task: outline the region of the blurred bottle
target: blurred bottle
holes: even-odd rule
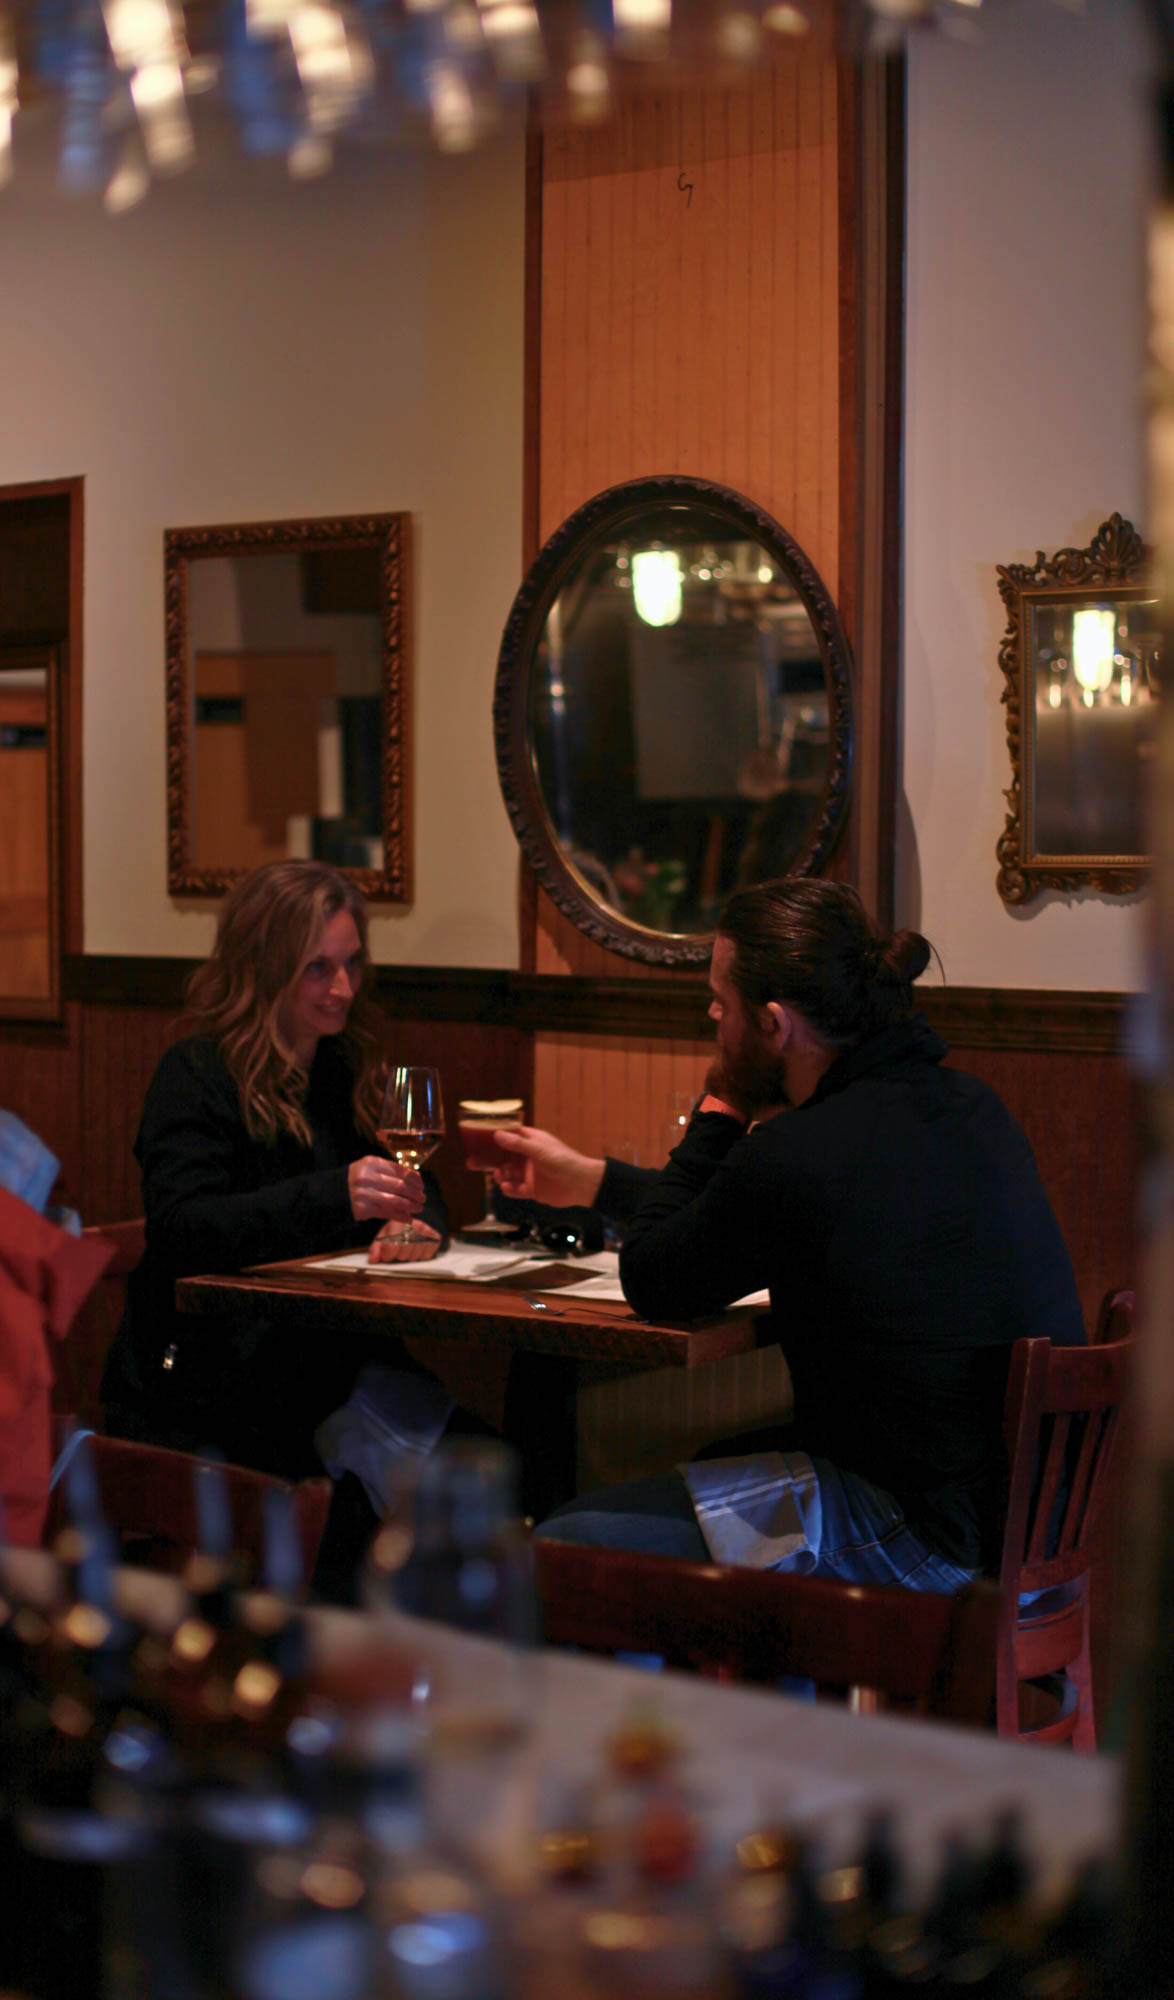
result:
[[[286,1788],[284,1765],[285,1736],[306,1700],[307,1641],[301,1594],[301,1560],[291,1495],[279,1490],[267,1496],[261,1569],[264,1589],[244,1595],[233,1590],[239,1569],[234,1553],[224,1473],[207,1464],[196,1473],[201,1546],[184,1572],[190,1602],[152,1679],[174,1736],[175,1768],[154,1789],[149,1810],[154,1835],[140,1868],[129,1919],[137,1959],[149,1966],[149,1992],[163,2000],[217,2000],[229,1990],[244,1896],[254,1856],[300,1849],[312,1837],[313,1813]],[[151,1772],[147,1766],[136,1775],[140,1799]]]
[[[0,1826],[0,1873],[5,1885],[5,1919],[0,1928],[0,1983],[38,2000],[84,2000],[110,1992],[106,1968],[115,1955],[116,1890],[143,1834],[139,1824],[122,1822],[104,1811],[102,1753],[117,1716],[133,1691],[135,1631],[114,1608],[113,1541],[93,1504],[88,1522],[68,1528],[60,1539],[60,1597],[47,1616],[31,1606],[8,1607],[3,1629],[4,1705],[2,1721],[3,1817]]]
[[[496,1645],[471,1652],[454,1648],[427,1695],[429,1739],[455,1751],[517,1742],[528,1726],[530,1706],[528,1664],[536,1629],[532,1566],[518,1507],[516,1460],[508,1448],[491,1440],[457,1438],[443,1443],[425,1459],[413,1462],[401,1477],[405,1491],[393,1500],[388,1526],[374,1543],[368,1575],[368,1600],[374,1609],[389,1605],[406,1617],[446,1626]]]
[[[493,1846],[494,1827],[531,1720],[536,1693],[534,1640],[537,1626],[530,1552],[518,1510],[516,1457],[497,1441],[455,1438],[404,1470],[392,1485],[387,1523],[373,1545],[367,1578],[367,1602],[380,1613],[384,1640],[418,1659],[413,1698],[424,1729],[429,1809],[438,1831],[458,1850],[483,1858]]]

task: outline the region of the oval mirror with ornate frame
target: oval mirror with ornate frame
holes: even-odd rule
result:
[[[1050,558],[1039,552],[1033,564],[998,565],[999,588],[1009,620],[999,653],[1012,773],[1005,827],[997,845],[999,894],[1010,904],[1023,905],[1047,888],[1066,892],[1084,887],[1120,895],[1139,888],[1148,870],[1144,822],[1145,768],[1154,751],[1163,634],[1156,589],[1147,578],[1149,555],[1135,526],[1116,513],[1102,523],[1087,548],[1064,548]]]
[[[173,896],[219,896],[250,867],[289,855],[323,859],[341,867],[369,898],[405,903],[410,894],[407,728],[409,515],[383,514],[173,529],[165,534],[167,667],[168,887]]]
[[[515,598],[500,649],[494,708],[495,740],[502,793],[523,853],[553,900],[589,938],[627,956],[663,966],[704,962],[720,905],[735,888],[788,873],[817,874],[831,852],[843,824],[852,748],[851,657],[834,603],[810,561],[785,529],[745,498],[723,487],[681,475],[636,480],[601,493],[572,514],[545,544]]]

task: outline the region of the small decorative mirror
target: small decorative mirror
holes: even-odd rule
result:
[[[1156,591],[1146,579],[1147,551],[1135,527],[1116,513],[1101,525],[1087,549],[1065,548],[1049,559],[1039,552],[1033,565],[998,566],[999,588],[1009,619],[1000,651],[1012,772],[1005,829],[998,843],[998,892],[1009,903],[1024,904],[1045,888],[1070,890],[1085,886],[1120,895],[1137,889],[1148,865],[1144,818],[1146,765],[1154,750],[1162,642]]]
[[[850,659],[834,604],[810,562],[783,527],[728,489],[684,477],[661,477],[609,489],[576,511],[544,546],[517,595],[502,639],[495,699],[495,735],[502,792],[523,852],[554,901],[592,939],[628,956],[662,964],[703,962],[721,904],[734,889],[787,873],[817,873],[843,823],[851,748]]]
[[[409,516],[388,514],[169,530],[165,536],[166,583],[169,891],[176,895],[218,896],[249,868],[288,856],[315,857],[342,867],[370,898],[402,902],[410,896],[406,751]]]

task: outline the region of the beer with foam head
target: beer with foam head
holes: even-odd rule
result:
[[[521,1098],[492,1100],[462,1100],[459,1105],[458,1122],[467,1167],[471,1170],[490,1173],[503,1162],[505,1155],[497,1146],[496,1135],[503,1130],[521,1127],[523,1106]]]

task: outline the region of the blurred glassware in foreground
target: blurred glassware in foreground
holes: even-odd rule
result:
[[[339,0],[103,0],[13,0],[0,11],[0,185],[13,173],[13,126],[20,108],[53,99],[60,110],[60,176],[66,188],[101,188],[111,214],[141,201],[154,178],[172,175],[218,154],[217,112],[222,110],[245,155],[282,158],[293,178],[309,179],[330,170],[337,141],[430,143],[454,153],[476,146],[528,92],[540,115],[550,122],[601,122],[628,90],[697,80],[732,85],[808,34],[838,32],[849,52],[889,51],[912,25],[972,35],[981,0],[778,0],[614,0],[609,8],[581,0]]]
[[[383,1616],[397,1645],[406,1642],[399,1620],[413,1621],[406,1647],[418,1661],[413,1698],[425,1735],[429,1802],[436,1827],[459,1848],[488,1835],[518,1751],[528,1732],[534,1708],[536,1611],[530,1553],[518,1509],[516,1461],[507,1447],[490,1439],[455,1438],[441,1443],[427,1458],[403,1462],[389,1494],[386,1521],[373,1546],[368,1566],[367,1595],[370,1608]],[[478,1648],[445,1649],[442,1632],[429,1639],[423,1625],[449,1626],[468,1636],[506,1643]]]

